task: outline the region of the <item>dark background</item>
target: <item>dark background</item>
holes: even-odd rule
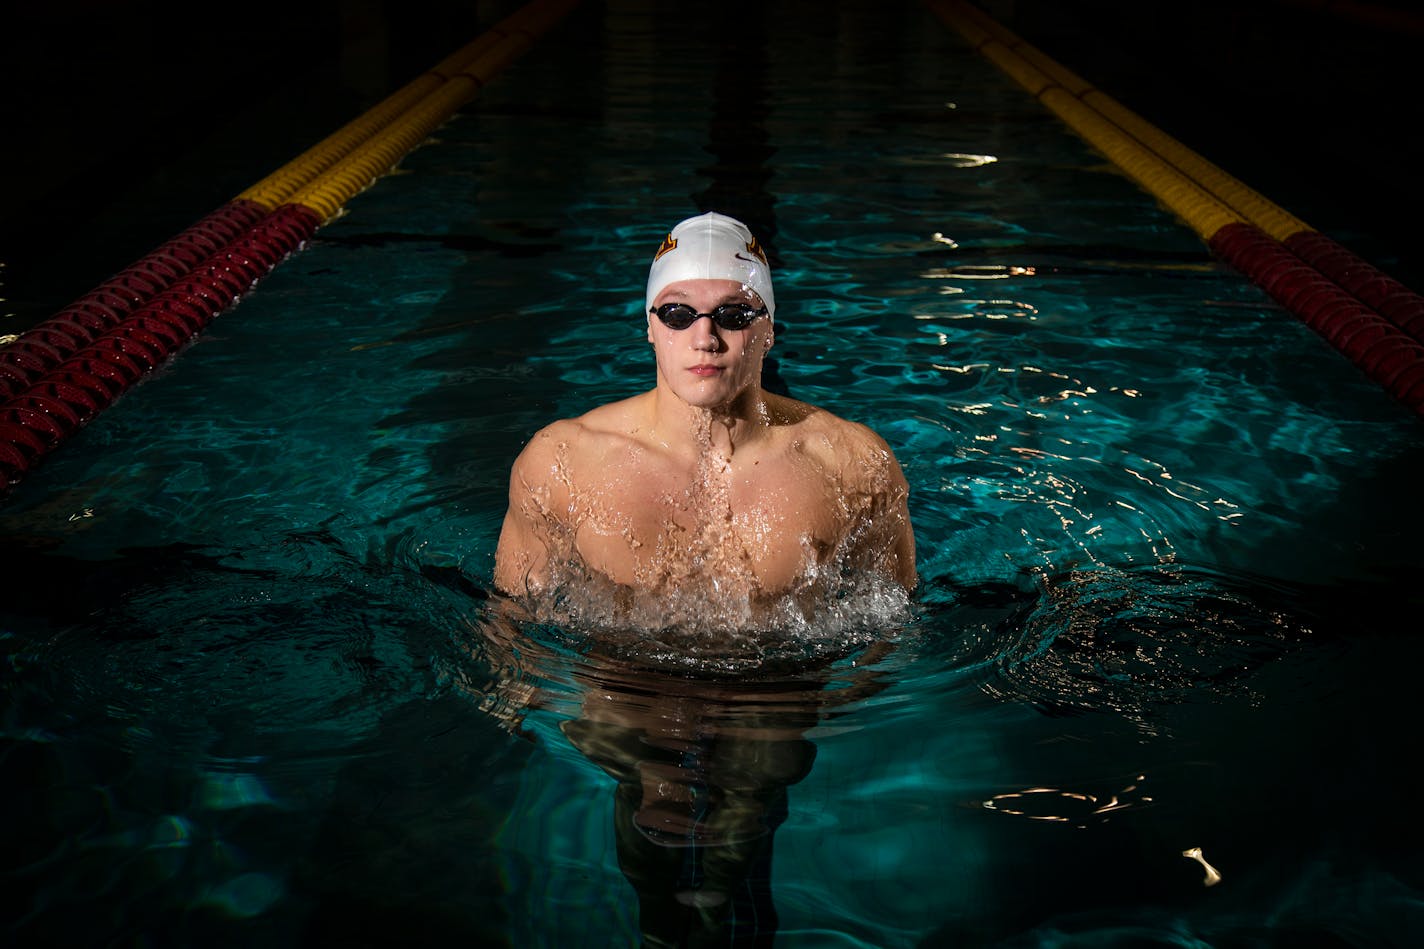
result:
[[[1193,3],[1110,0],[982,0],[981,6],[1042,51],[1312,227],[1339,242],[1418,292],[1424,292],[1424,251],[1420,240],[1424,195],[1419,176],[1424,165],[1424,105],[1424,7],[1411,0],[1359,3],[1324,0],[1209,0]]]
[[[228,5],[58,0],[55,4],[20,4],[0,16],[0,75],[6,95],[0,101],[0,232],[1,334],[14,333],[45,318],[257,182],[468,42],[520,5],[518,0],[454,2],[435,0],[295,0],[285,5],[266,0]]]
[[[470,40],[520,5],[512,0],[454,3],[435,0],[321,0],[283,5],[263,0],[239,6],[80,2],[17,5],[0,20],[0,129],[0,335],[18,332],[51,314],[277,168]],[[1424,263],[1417,234],[1421,215],[1420,57],[1424,16],[1406,11],[1404,3],[1327,3],[1322,0],[1172,3],[1132,0],[981,0],[982,6],[1032,44],[1270,199],[1414,289],[1424,287]]]

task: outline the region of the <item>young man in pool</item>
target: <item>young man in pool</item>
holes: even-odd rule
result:
[[[749,230],[737,220],[711,212],[679,222],[654,254],[646,290],[647,339],[655,351],[656,383],[652,390],[549,425],[532,438],[512,465],[508,508],[496,551],[495,584],[508,595],[541,594],[568,582],[570,564],[640,593],[740,597],[753,603],[830,586],[850,575],[869,570],[910,590],[916,581],[914,543],[907,505],[908,486],[893,452],[873,430],[816,407],[763,390],[762,360],[773,344],[774,298],[767,258]]]

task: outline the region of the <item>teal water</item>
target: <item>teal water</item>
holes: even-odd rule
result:
[[[1424,870],[1406,768],[1413,742],[1420,536],[1418,421],[1242,277],[920,8],[852,7],[816,21],[787,8],[689,27],[647,5],[585,6],[173,361],[46,460],[0,507],[9,594],[0,609],[0,798],[16,816],[3,830],[4,924],[14,945],[430,944],[615,946],[711,924],[678,893],[737,892],[736,922],[714,936],[790,946],[1413,945],[1424,928]],[[647,259],[668,225],[707,206],[745,217],[773,252],[779,308],[773,384],[878,430],[895,449],[910,482],[922,581],[906,617],[852,613],[737,670],[668,668],[601,645],[589,631],[505,622],[488,587],[510,461],[539,425],[652,385],[638,311]],[[662,807],[639,807],[642,782],[661,776],[674,790]]]

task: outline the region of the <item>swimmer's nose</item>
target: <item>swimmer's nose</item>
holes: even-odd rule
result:
[[[716,331],[713,319],[708,316],[700,316],[688,330],[691,335],[691,345],[696,351],[716,352],[720,349],[721,340]]]

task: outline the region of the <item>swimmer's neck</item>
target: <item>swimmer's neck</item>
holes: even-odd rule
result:
[[[770,425],[765,395],[759,385],[752,384],[729,402],[707,407],[694,405],[659,387],[651,391],[652,430],[657,441],[670,451],[689,456],[700,456],[710,450],[729,460],[736,452],[765,435]]]

